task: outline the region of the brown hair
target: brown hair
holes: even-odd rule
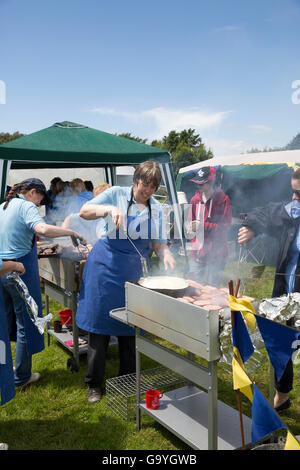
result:
[[[85,192],[86,190],[83,179],[78,178],[76,178],[72,180],[70,184],[70,187],[73,192],[82,193],[80,192]]]
[[[140,164],[135,171],[133,178],[133,183],[136,184],[140,181],[147,185],[152,184],[157,190],[160,184],[162,176],[160,168],[158,163],[154,161],[149,160]]]
[[[102,183],[100,184],[94,188],[93,193],[94,197],[95,197],[107,189],[111,187],[111,185],[107,183]]]
[[[27,186],[25,185],[27,184],[17,183],[19,184],[14,184],[11,188],[6,194],[5,199],[5,203],[3,207],[3,210],[5,210],[11,200],[18,197],[18,194],[25,194],[30,190],[28,189],[21,189]],[[41,194],[43,194],[44,193],[36,189],[37,192]]]
[[[296,180],[300,180],[300,168],[296,169],[298,170],[295,170],[292,176],[292,178]]]

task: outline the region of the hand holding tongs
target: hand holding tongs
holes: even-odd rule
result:
[[[81,256],[85,257],[90,251],[87,246],[87,242],[86,241],[83,237],[79,236],[71,235],[71,239],[73,244],[75,248],[77,248]],[[85,252],[81,252],[83,251],[79,248],[81,244],[83,246],[85,247]]]

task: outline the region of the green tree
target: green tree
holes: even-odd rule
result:
[[[300,149],[300,133],[298,133],[285,148],[287,150],[293,150]]]
[[[271,152],[289,150],[293,150],[300,149],[300,133],[298,133],[286,146],[280,147],[267,147],[263,149],[253,148],[247,151],[246,153],[252,153]]]
[[[20,133],[17,131],[12,134],[8,133],[0,133],[0,145],[16,139],[24,136],[24,134]]]
[[[189,129],[178,132],[174,130],[170,131],[168,135],[163,137],[162,140],[156,140],[152,141],[151,145],[157,147],[168,150],[171,156],[173,164],[175,176],[176,177],[180,168],[212,158],[214,153],[209,149],[207,150],[201,139],[200,135],[195,133],[195,129]]]
[[[130,132],[127,133],[115,134],[117,135],[121,137],[122,137],[139,142],[145,144],[147,141],[147,139],[144,139],[134,136],[133,137]]]

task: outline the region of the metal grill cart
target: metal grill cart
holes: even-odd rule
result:
[[[136,374],[128,374],[122,376],[110,378],[111,379],[106,380],[106,400],[107,404],[116,415],[127,421],[134,421],[136,418]],[[168,391],[175,387],[184,386],[187,382],[183,377],[168,369],[162,366],[140,372],[140,392],[143,397],[148,389],[158,389],[162,392]]]
[[[85,263],[85,261],[74,261],[59,257],[46,258],[38,259],[40,277],[43,279],[45,288],[45,302],[46,314],[49,314],[49,297],[55,300],[62,305],[72,310],[72,334],[64,325],[61,333],[57,333],[51,328],[47,327],[47,339],[48,347],[50,344],[50,336],[54,337],[59,342],[73,354],[73,361],[69,361],[68,366],[71,370],[78,370],[79,366],[79,354],[87,353],[87,344],[79,345],[78,328],[75,321],[75,317],[77,308],[77,299],[80,288],[81,279]],[[72,346],[69,344],[72,340]]]
[[[110,312],[110,316],[135,327],[136,331],[136,397],[137,429],[141,428],[141,410],[148,414],[194,449],[225,450],[237,449],[241,447],[239,412],[218,400],[217,362],[220,358],[219,341],[219,315],[217,311],[209,311],[197,306],[183,302],[175,298],[144,288],[132,283],[127,282],[125,286],[126,292],[126,306],[122,309],[117,309]],[[146,408],[145,401],[141,399],[141,353],[185,378],[189,381],[188,385],[173,390],[164,394],[158,410],[151,410]],[[141,329],[187,351],[188,357],[174,351],[171,346],[162,346],[153,339],[146,338],[141,333]],[[244,432],[246,445],[251,446],[251,419],[243,415]],[[195,355],[207,361],[207,368],[196,362]]]

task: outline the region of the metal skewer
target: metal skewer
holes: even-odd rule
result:
[[[139,255],[140,257],[141,265],[142,269],[143,277],[148,277],[149,275],[148,265],[147,260],[140,252],[131,239],[128,234],[124,229],[120,227],[120,228],[126,236]]]

